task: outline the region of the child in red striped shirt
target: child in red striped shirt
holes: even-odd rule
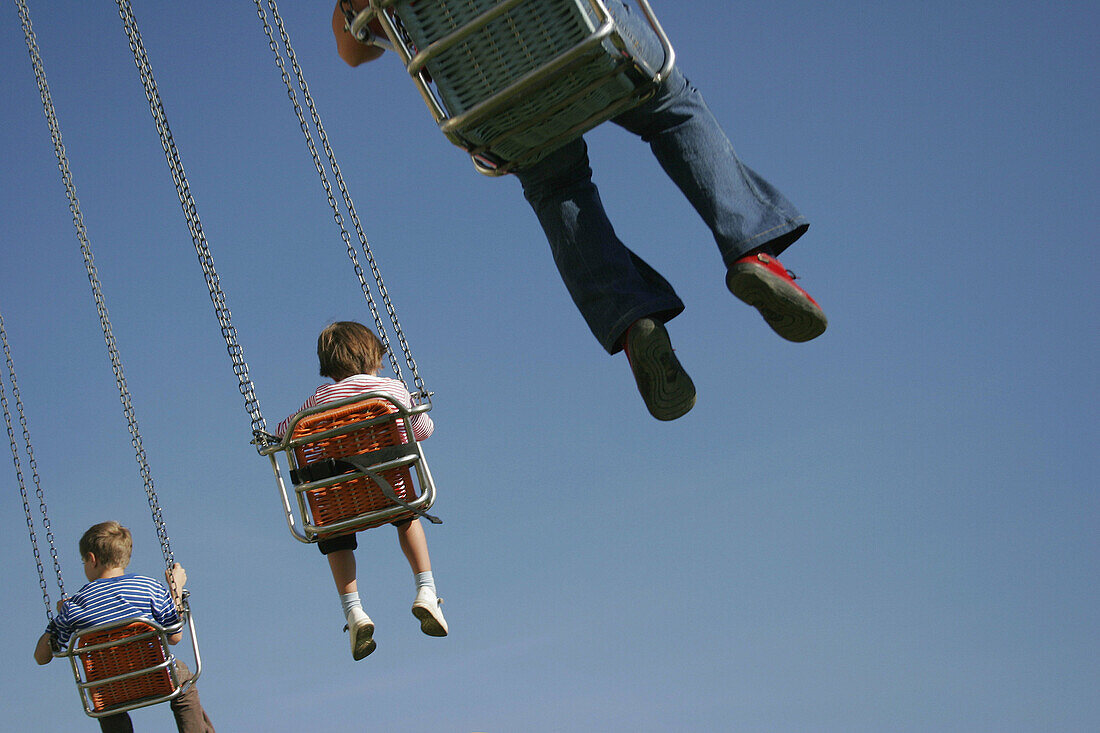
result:
[[[298,411],[368,392],[381,392],[408,408],[412,407],[411,394],[400,380],[378,376],[385,350],[375,334],[359,322],[341,321],[329,325],[319,334],[317,348],[321,376],[333,379],[335,383],[321,385]],[[363,609],[357,588],[355,550],[357,546],[356,535],[352,533],[318,541],[318,548],[327,558],[341,601],[349,632],[353,658],[359,660],[373,652],[376,647],[373,622]],[[437,596],[425,534],[419,518],[395,522],[401,548],[415,575],[418,590],[411,612],[421,621],[421,630],[429,636],[447,636],[448,628],[440,607],[442,601]],[[430,436],[435,426],[427,413],[418,413],[412,420],[414,438],[419,441]],[[282,437],[293,415],[278,425],[277,432]],[[404,438],[404,427],[398,424]]]

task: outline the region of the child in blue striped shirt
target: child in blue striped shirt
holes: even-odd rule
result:
[[[58,612],[36,645],[34,659],[42,666],[52,660],[52,648],[64,648],[74,633],[93,626],[138,616],[167,627],[179,621],[180,597],[187,579],[185,569],[177,562],[165,575],[175,597],[156,579],[125,572],[132,553],[132,534],[115,520],[93,525],[81,538],[79,547],[87,583],[73,597],[57,601]],[[196,687],[192,685],[188,690],[170,702],[180,733],[213,733],[214,729],[201,705]],[[133,731],[127,712],[99,718],[102,732]],[[190,679],[191,674],[179,659],[175,661],[181,682]],[[181,641],[182,632],[167,637],[170,645]]]

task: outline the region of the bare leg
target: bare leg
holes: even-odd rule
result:
[[[437,596],[431,578],[431,567],[425,533],[419,519],[415,519],[405,525],[397,527],[401,547],[413,571],[417,576],[418,592],[412,608],[412,613],[421,623],[421,629],[425,634],[438,637],[447,635],[448,627],[440,608],[441,601]],[[422,579],[421,573],[427,577]]]
[[[356,563],[353,549],[332,551],[327,556],[334,581],[339,593],[344,594],[357,592],[356,571]]]
[[[407,559],[414,573],[428,572],[432,570],[425,533],[419,519],[414,519],[403,526],[397,527],[401,548]]]

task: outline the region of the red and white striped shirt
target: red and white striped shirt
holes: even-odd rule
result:
[[[332,384],[326,384],[319,386],[311,397],[307,399],[299,410],[284,420],[278,425],[276,433],[280,438],[284,435],[292,418],[299,412],[319,405],[337,401],[368,392],[379,392],[407,408],[412,408],[412,400],[409,391],[401,381],[391,378],[372,375],[358,374]],[[427,413],[420,413],[411,418],[415,440],[420,441],[430,436],[435,428],[433,422]],[[406,438],[403,424],[400,420],[397,424],[403,438]]]

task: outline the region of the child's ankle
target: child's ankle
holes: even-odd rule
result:
[[[340,594],[340,599],[345,618],[349,615],[354,608],[362,608],[361,600],[357,591],[345,594]]]
[[[428,587],[435,593],[436,589],[433,575],[431,571],[427,571],[420,573],[416,573],[415,578],[417,589],[424,587]]]

